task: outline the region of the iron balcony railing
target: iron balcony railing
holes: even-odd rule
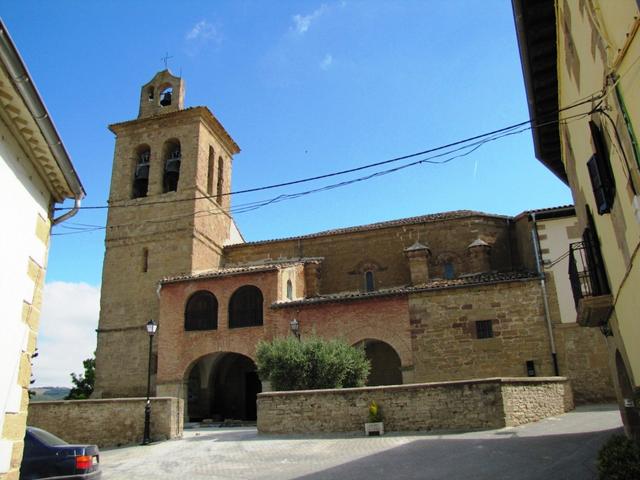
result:
[[[599,250],[593,243],[585,238],[585,241],[570,244],[569,267],[569,276],[575,303],[577,308],[580,299],[587,297],[593,297],[603,295],[610,293]]]

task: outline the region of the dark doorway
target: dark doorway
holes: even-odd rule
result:
[[[392,346],[382,341],[369,339],[363,342],[366,356],[371,363],[371,368],[366,386],[391,385],[402,384],[401,359]]]
[[[262,386],[256,371],[256,365],[250,358],[240,354],[222,352],[203,357],[194,365],[189,374],[188,383],[188,409],[187,414],[189,421],[200,421],[204,419],[210,419],[214,421],[235,420],[256,421],[256,395],[262,391]]]

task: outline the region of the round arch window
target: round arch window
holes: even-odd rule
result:
[[[198,291],[191,296],[187,302],[185,310],[185,331],[200,330],[210,330],[217,329],[217,325],[218,303],[216,297],[211,292],[205,291]]]
[[[229,304],[229,328],[237,328],[263,325],[263,295],[259,288],[252,285],[247,285],[239,288],[232,294]]]

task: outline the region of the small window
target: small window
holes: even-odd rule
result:
[[[493,336],[492,320],[481,320],[476,322],[476,338],[481,339],[492,338]]]
[[[181,158],[181,149],[180,144],[176,139],[165,143],[165,163],[163,181],[163,189],[164,193],[173,191],[177,191],[178,183],[180,174]]]
[[[223,158],[219,156],[218,161],[218,167],[217,190],[216,202],[220,205],[222,204],[223,185],[224,173],[224,165]]]
[[[259,288],[251,285],[246,285],[236,290],[231,297],[229,304],[229,328],[235,328],[255,326],[259,326],[263,324],[263,295]]]
[[[143,248],[142,257],[142,272],[145,273],[148,271],[148,261],[149,253],[148,248]]]
[[[149,86],[147,90],[148,101],[153,101],[155,97],[155,90],[153,86]]]
[[[291,280],[287,280],[286,289],[286,297],[288,300],[292,300],[293,296],[293,289]]]
[[[593,121],[589,121],[589,125],[591,132],[592,140],[595,151],[594,155],[588,160],[587,165],[598,213],[601,215],[610,212],[615,196],[615,186],[614,179],[604,138],[601,130]]]
[[[185,325],[184,327],[186,331],[203,330],[210,330],[217,329],[217,319],[218,303],[216,297],[211,292],[205,291],[198,291],[191,296],[187,302],[185,310]]]
[[[214,187],[215,165],[215,157],[213,148],[209,146],[209,152],[207,174],[207,196],[212,197],[214,194]]]
[[[447,279],[454,279],[455,277],[455,271],[454,266],[452,262],[446,262],[444,265],[444,278]]]
[[[374,278],[374,274],[372,271],[368,271],[366,272],[365,273],[365,291],[367,292],[371,292],[375,290]]]

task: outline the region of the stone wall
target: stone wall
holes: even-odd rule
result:
[[[374,399],[381,409],[386,431],[463,430],[500,428],[536,421],[547,417],[561,414],[573,408],[571,386],[565,377],[539,377],[534,379],[526,378],[500,378],[395,386],[286,392],[275,392],[263,393],[258,396],[258,430],[262,433],[303,433],[363,431],[364,424],[367,420],[369,403]]]
[[[60,437],[70,443],[96,444],[100,447],[106,447],[140,443],[143,439],[145,398],[130,398],[124,399],[64,401],[30,403],[27,425],[44,429]],[[183,426],[183,401],[176,398],[164,397],[151,398],[151,439],[155,441],[177,438],[182,436]]]
[[[502,271],[518,269],[522,264],[512,243],[511,227],[506,217],[468,212],[449,212],[442,214],[428,215],[417,220],[405,219],[378,226],[365,226],[286,239],[226,246],[224,250],[226,266],[248,262],[275,261],[280,258],[323,257],[320,294],[348,291],[364,291],[364,270],[374,271],[375,289],[380,289],[411,284],[409,265],[404,253],[405,249],[417,241],[428,244],[432,254],[429,260],[430,277],[444,277],[444,260],[453,263],[456,276],[466,273],[473,273],[467,248],[474,240],[481,238],[491,244],[491,269]]]

